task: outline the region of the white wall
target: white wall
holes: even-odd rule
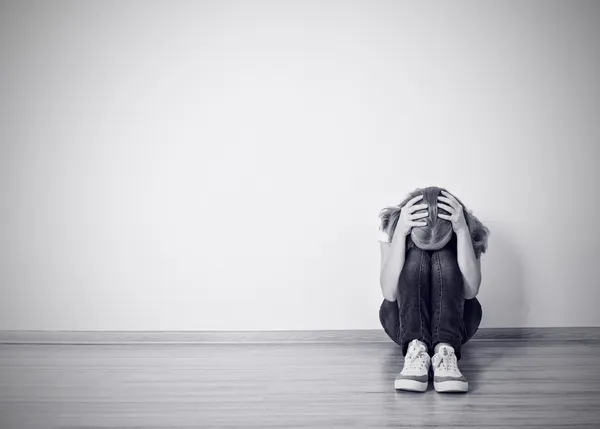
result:
[[[0,205],[0,329],[97,330],[246,330],[379,328],[379,245],[376,241],[379,209],[398,202],[413,188],[437,185],[451,189],[491,230],[488,253],[483,256],[483,282],[480,294],[486,327],[600,325],[598,276],[599,240],[598,152],[600,100],[600,3],[594,2],[341,2],[216,1],[208,2],[16,2],[0,5]]]

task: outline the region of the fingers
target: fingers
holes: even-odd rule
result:
[[[423,194],[416,196],[411,199],[407,202],[406,207],[411,207],[414,203],[423,198]]]
[[[448,203],[448,204],[456,209],[458,209],[456,202],[451,199],[446,197],[438,196],[438,200],[443,202]]]
[[[425,213],[421,213],[411,214],[409,215],[409,219],[413,220],[414,219],[418,219],[429,216],[429,213],[427,212],[423,212]]]
[[[414,206],[408,207],[408,213],[412,213],[420,210],[425,209],[429,206],[425,203],[421,204],[415,205]]]
[[[438,203],[438,208],[441,208],[452,214],[455,213],[456,209],[455,208],[450,206],[446,204],[440,203]]]
[[[449,220],[451,221],[452,217],[451,215],[447,215],[439,213],[438,212],[438,217],[442,219]]]
[[[408,225],[409,224],[411,226],[427,226],[427,223],[423,221],[409,221]]]
[[[441,193],[445,196],[455,201],[457,201],[455,197],[451,194],[448,192],[444,190],[441,190]]]
[[[438,199],[447,202],[458,210],[462,208],[461,205],[455,197],[451,194],[441,189],[441,193],[446,196],[444,197],[438,196]]]

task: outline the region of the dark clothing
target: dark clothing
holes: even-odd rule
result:
[[[409,342],[416,338],[427,345],[430,355],[438,342],[448,343],[453,347],[458,360],[461,358],[461,345],[467,342],[477,330],[482,318],[482,308],[477,298],[466,300],[464,296],[463,278],[457,260],[456,234],[446,246],[439,250],[423,250],[415,246],[407,246],[404,265],[399,277],[397,300],[392,302],[384,299],[379,312],[380,320],[385,331],[391,339],[401,346],[403,355],[406,355]]]

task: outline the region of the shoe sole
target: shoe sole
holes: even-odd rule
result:
[[[425,392],[427,389],[428,383],[424,383],[414,380],[404,379],[395,380],[395,389],[399,390],[403,390],[419,392]]]
[[[468,382],[459,381],[455,381],[449,380],[451,381],[435,382],[434,380],[434,387],[437,392],[468,392]]]

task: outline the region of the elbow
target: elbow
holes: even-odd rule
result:
[[[392,302],[396,301],[397,297],[397,290],[395,286],[391,287],[385,282],[381,280],[380,284],[383,296],[386,300]]]
[[[473,282],[473,285],[467,285],[469,286],[465,288],[465,299],[467,300],[475,298],[478,295],[480,287],[481,279],[477,279],[479,280],[475,282]]]
[[[478,290],[474,290],[476,291],[469,291],[465,293],[465,299],[468,300],[472,299],[476,297],[478,293]]]
[[[397,298],[396,294],[389,292],[383,292],[384,299],[391,302],[395,302]]]

